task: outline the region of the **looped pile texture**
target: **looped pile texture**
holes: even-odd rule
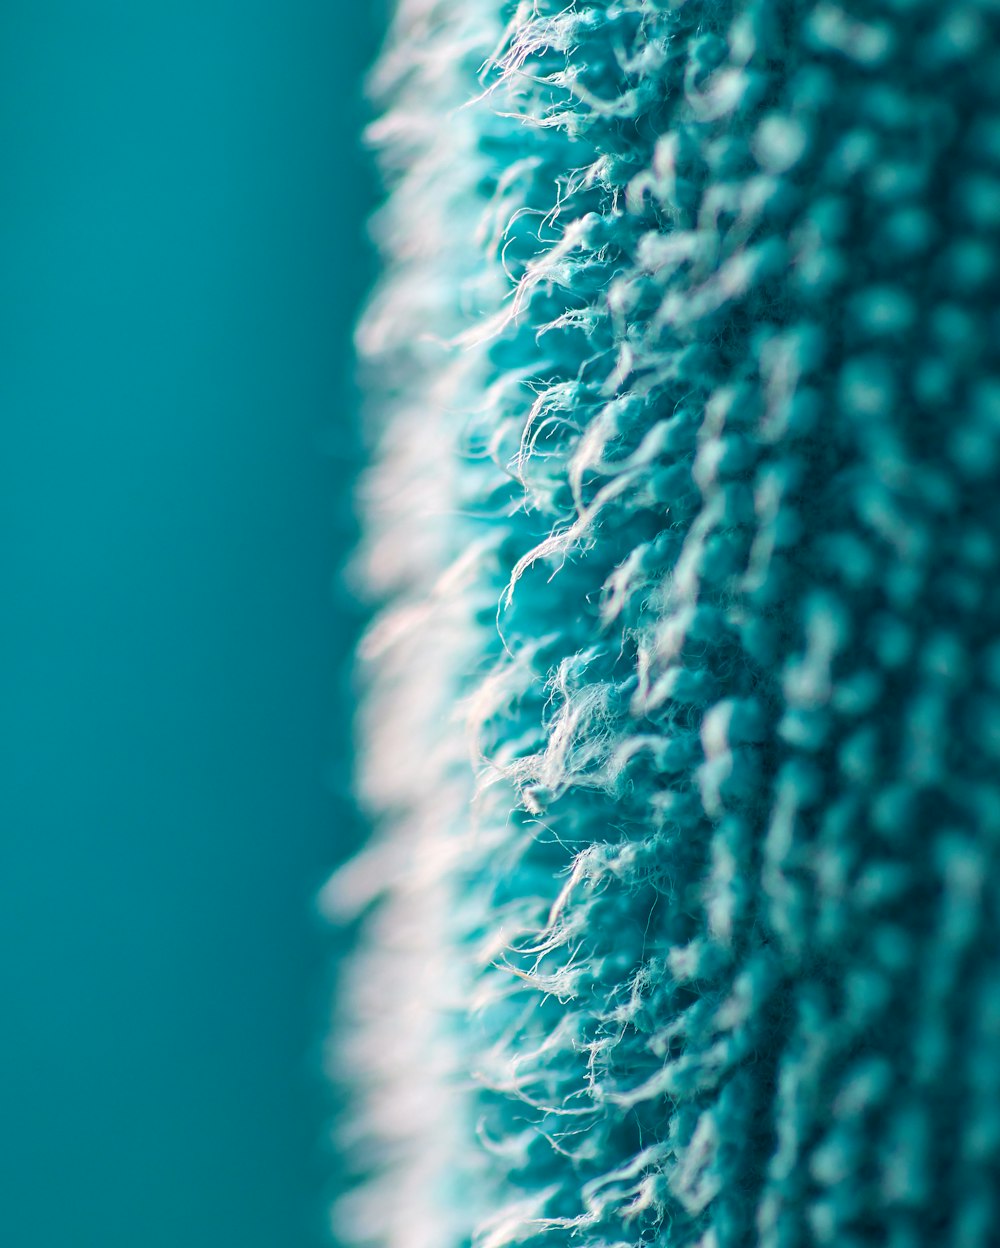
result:
[[[377,447],[367,491],[366,581],[388,606],[369,639],[364,794],[382,829],[373,849],[331,888],[342,897],[381,896],[357,961],[339,1058],[365,1089],[355,1156],[368,1178],[339,1214],[345,1237],[402,1248],[534,1246],[989,1248],[1000,1239],[1000,3],[983,0],[404,0],[375,85],[386,112],[374,129],[390,194],[375,226],[386,270],[358,339],[370,368]]]

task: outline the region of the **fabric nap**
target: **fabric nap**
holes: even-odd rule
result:
[[[366,1179],[338,1216],[349,1240],[411,1248],[508,1245],[977,1248],[1000,1243],[1000,12],[991,0],[404,0],[375,84],[384,113],[373,129],[390,193],[375,227],[386,270],[358,339],[369,370],[374,450],[362,575],[386,607],[368,641],[363,790],[381,828],[373,849],[330,886],[334,905],[373,899],[337,1060],[361,1088],[354,1156]]]

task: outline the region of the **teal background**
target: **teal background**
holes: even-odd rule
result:
[[[348,491],[356,463],[348,332],[371,266],[361,227],[372,194],[366,163],[357,150],[359,73],[375,51],[377,6],[298,0],[6,1],[0,10],[0,571],[3,588],[0,675],[0,1242],[7,1248],[287,1248],[323,1242],[324,1201],[336,1183],[335,1159],[322,1144],[329,1107],[318,1072],[334,940],[311,911],[313,892],[360,834],[347,797],[349,696],[344,669],[358,614],[333,580],[353,533]]]

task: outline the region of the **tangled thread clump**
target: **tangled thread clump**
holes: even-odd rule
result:
[[[387,894],[361,963],[369,991],[349,1068],[368,1080],[371,1181],[342,1220],[354,1240],[412,1245],[770,1248],[1000,1244],[1000,5],[982,0],[403,0],[379,87],[388,109],[375,131],[391,193],[377,225],[387,271],[360,337],[372,370],[379,449],[370,484],[368,579],[391,605],[372,640],[367,796],[385,826],[369,889]],[[400,932],[415,972],[399,978]],[[412,1014],[421,1045],[399,1034]]]

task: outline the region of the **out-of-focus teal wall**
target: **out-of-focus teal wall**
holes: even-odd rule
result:
[[[0,523],[0,1243],[9,1248],[288,1248],[322,1242],[324,1188],[336,1180],[320,1142],[326,1110],[317,1071],[331,943],[309,911],[312,893],[359,833],[343,790],[348,767],[344,661],[357,621],[330,585],[353,529],[347,498],[356,455],[348,375],[350,323],[371,268],[361,230],[372,187],[356,145],[360,72],[375,50],[378,5],[324,0],[6,0],[0,8]]]

